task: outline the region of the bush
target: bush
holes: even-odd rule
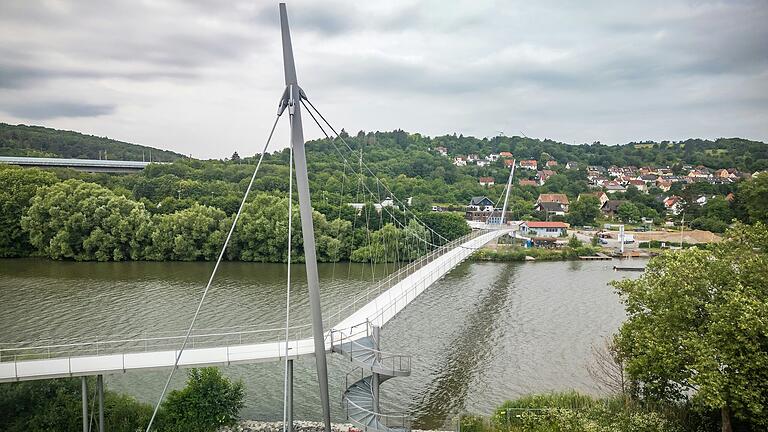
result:
[[[185,389],[172,391],[162,405],[161,430],[172,432],[213,432],[223,426],[233,426],[238,418],[239,411],[244,405],[245,393],[243,383],[239,381],[234,383],[222,376],[218,368],[204,368],[202,369],[189,369],[187,383]]]
[[[9,432],[59,431],[64,432],[71,431],[76,432],[82,430],[81,378],[67,378],[4,384],[0,386],[0,430]],[[150,405],[138,402],[133,398],[105,390],[105,428],[110,431],[125,432],[132,432],[146,428],[153,409]],[[95,387],[95,379],[88,377],[88,388],[92,400]]]

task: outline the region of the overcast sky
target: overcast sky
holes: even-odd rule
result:
[[[458,133],[477,136],[520,135],[576,143],[597,141],[610,144],[649,139],[715,138],[737,136],[766,141],[768,137],[768,1],[638,1],[633,5],[615,1],[397,1],[290,1],[288,6],[300,85],[333,124],[350,132],[400,129],[431,135]],[[203,158],[253,154],[262,147],[284,85],[283,80],[277,3],[269,1],[159,0],[107,1],[1,0],[0,11],[0,122],[40,125],[83,132],[168,149]],[[287,124],[282,125],[274,148],[287,145]],[[319,131],[305,120],[307,138],[319,137]]]

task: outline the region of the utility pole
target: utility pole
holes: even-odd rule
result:
[[[503,225],[505,217],[508,201],[514,173],[515,169],[516,160],[514,158],[513,161],[512,166],[507,185],[507,188],[500,221],[500,225]]]
[[[286,3],[280,3],[279,7],[281,27],[285,80],[286,89],[281,100],[279,110],[289,109],[291,129],[291,141],[294,151],[294,161],[297,187],[299,198],[300,214],[304,244],[305,263],[312,321],[312,325],[316,363],[325,432],[331,432],[330,408],[324,334],[319,285],[311,201],[308,183],[308,177],[301,114],[301,98],[306,96],[298,85],[288,21]]]

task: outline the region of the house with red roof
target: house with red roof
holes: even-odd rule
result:
[[[523,169],[529,169],[536,170],[537,168],[537,161],[535,160],[521,160],[519,163],[519,167]]]
[[[523,235],[527,237],[561,237],[567,235],[567,231],[569,224],[562,222],[531,221],[530,221],[525,221],[520,224],[520,230]]]
[[[492,177],[480,177],[479,180],[480,185],[483,186],[494,186],[495,182],[494,178]]]

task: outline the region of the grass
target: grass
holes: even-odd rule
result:
[[[492,416],[464,415],[459,418],[462,432],[561,432],[568,431],[623,432],[677,432],[709,430],[716,424],[709,415],[698,413],[686,404],[643,405],[621,397],[596,398],[573,391],[568,391],[524,396],[514,400],[507,401],[496,409]]]

